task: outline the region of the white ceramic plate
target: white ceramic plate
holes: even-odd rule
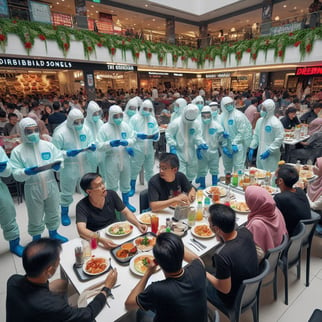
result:
[[[129,267],[133,274],[140,276],[143,276],[145,272],[144,269],[144,265],[142,262],[144,258],[146,258],[151,261],[155,260],[154,259],[154,256],[150,253],[142,253],[138,254],[131,259]],[[140,270],[139,266],[143,268],[143,270]]]
[[[194,226],[193,226],[191,230],[192,235],[196,236],[194,237],[205,239],[214,237],[215,235],[211,230],[209,226],[206,224],[202,224]],[[211,233],[210,235],[204,236],[201,235],[196,232],[196,230],[201,229],[199,228],[204,226],[207,227]]]
[[[138,249],[144,252],[146,252],[150,250],[154,247],[156,241],[156,237],[152,236],[146,236],[149,241],[149,243],[148,245],[144,245],[139,242],[144,239],[145,236],[140,236],[134,240],[134,244],[137,248]]]
[[[236,212],[242,214],[246,214],[250,213],[250,210],[249,209],[244,211],[238,209],[239,204],[241,203],[245,203],[246,202],[238,201],[230,201],[230,207]]]
[[[105,229],[105,233],[110,236],[115,237],[121,237],[126,236],[132,233],[133,229],[133,225],[128,222],[117,222],[110,225]]]
[[[110,265],[110,263],[108,259],[101,257],[92,257],[86,261],[83,265],[83,271],[88,275],[93,275],[91,276],[99,275],[105,272],[109,269]],[[97,272],[91,272],[86,269],[87,265],[91,262],[93,262],[94,263],[98,261],[104,263],[106,266],[103,270],[99,268],[99,265],[96,265],[99,271]]]
[[[227,195],[227,191],[226,188],[222,187],[218,187],[220,191],[220,197],[225,197]],[[214,187],[209,187],[205,189],[206,194],[208,195],[212,195],[213,193],[212,194],[211,189]]]

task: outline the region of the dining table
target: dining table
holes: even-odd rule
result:
[[[141,277],[133,273],[129,266],[118,262],[111,254],[111,251],[106,249],[99,245],[96,249],[92,250],[92,256],[99,257],[103,257],[110,260],[111,267],[117,268],[118,276],[116,284],[119,286],[112,290],[113,298],[107,298],[107,304],[96,318],[96,322],[115,321],[121,321],[126,318],[129,313],[125,308],[124,304],[130,292],[136,285]],[[82,246],[82,238],[76,238],[62,244],[62,252],[60,258],[61,273],[67,278],[79,295],[87,290],[104,282],[107,272],[86,281],[81,280],[77,275],[74,268],[75,260],[74,251],[76,247]],[[194,226],[189,226],[182,239],[185,246],[201,258],[213,250],[219,243],[215,236],[208,238],[204,238],[196,237],[192,230],[195,226],[203,224],[208,225],[208,212],[204,210],[204,215],[201,221],[196,221]],[[142,234],[134,225],[132,231],[128,236],[116,237],[106,236],[118,244],[122,244]],[[155,213],[159,219],[159,227],[165,226],[167,217],[173,219],[174,213],[174,209],[168,208]],[[240,200],[244,200],[243,191],[236,191],[232,194],[230,189],[227,187],[227,194],[220,199],[223,203],[228,193],[235,199]],[[236,212],[236,221],[237,225],[243,225],[247,220],[247,213],[240,213]],[[165,278],[161,269],[150,277],[148,284]],[[104,229],[100,231],[100,235],[107,234]],[[187,219],[183,219],[182,222],[188,224]],[[93,298],[87,298],[88,304]],[[151,231],[151,226],[148,226],[148,231]],[[205,191],[203,198],[208,195]],[[188,264],[183,261],[183,265]]]

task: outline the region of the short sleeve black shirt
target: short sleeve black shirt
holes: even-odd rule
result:
[[[167,200],[176,196],[182,193],[182,192],[187,193],[191,190],[192,186],[184,174],[180,172],[177,172],[174,182],[167,182],[161,178],[159,174],[154,175],[150,180],[148,184],[148,191],[149,201],[156,201]]]
[[[94,207],[90,202],[88,196],[79,201],[76,207],[76,223],[81,222],[86,222],[86,228],[90,230],[95,231],[102,229],[115,222],[116,220],[116,216],[115,211],[124,211],[125,206],[120,198],[116,192],[112,190],[107,190],[104,207],[102,209]]]

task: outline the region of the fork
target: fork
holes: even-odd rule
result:
[[[203,249],[201,249],[195,244],[191,242],[189,242],[190,245],[194,247],[197,251],[201,251]]]

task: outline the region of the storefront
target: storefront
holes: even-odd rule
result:
[[[304,81],[308,85],[309,85],[311,90],[311,94],[313,95],[319,92],[322,88],[322,66],[310,66],[308,67],[298,67],[295,74],[298,79]]]
[[[45,95],[51,93],[55,93],[59,95],[68,94],[74,94],[82,87],[90,85],[94,88],[101,89],[104,93],[110,87],[115,89],[124,88],[124,89],[137,88],[137,79],[136,66],[130,65],[102,64],[98,64],[68,61],[40,59],[5,57],[0,57],[0,95],[9,94],[14,94],[21,96],[39,94]]]

